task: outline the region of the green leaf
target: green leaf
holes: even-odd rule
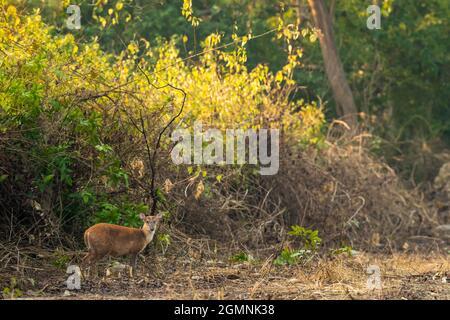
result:
[[[95,149],[100,152],[107,153],[112,151],[112,147],[108,145],[104,144],[99,144],[101,145],[97,145],[96,144]]]
[[[44,177],[43,178],[43,183],[47,185],[48,184],[54,179],[54,174],[49,174],[51,175],[48,175]]]

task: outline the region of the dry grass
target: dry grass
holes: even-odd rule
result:
[[[264,259],[253,262],[232,263],[224,256],[209,257],[202,260],[190,253],[184,256],[147,257],[142,261],[136,275],[132,277],[126,272],[104,276],[107,262],[100,266],[99,277],[92,275],[82,281],[82,289],[65,295],[67,275],[64,268],[54,267],[55,252],[42,255],[35,253],[34,264],[29,266],[9,267],[0,271],[0,283],[3,288],[8,286],[11,277],[16,277],[18,286],[24,293],[22,298],[43,299],[450,299],[450,262],[447,255],[432,254],[428,255],[408,253],[384,255],[361,253],[352,257],[345,254],[320,258],[314,260],[305,265],[279,267],[272,264],[272,259]],[[368,289],[367,282],[369,275],[366,268],[370,265],[376,265],[380,268],[382,285],[381,289]]]

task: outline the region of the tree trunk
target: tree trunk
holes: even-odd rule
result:
[[[334,41],[331,17],[328,12],[323,0],[308,0],[315,26],[320,30],[319,38],[326,71],[328,80],[330,84],[337,107],[337,114],[342,117],[353,130],[357,126],[357,109],[355,105],[352,93],[347,81],[343,67]]]

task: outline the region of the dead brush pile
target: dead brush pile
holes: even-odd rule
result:
[[[351,246],[355,248],[374,251],[404,249],[433,240],[431,231],[439,222],[435,209],[427,205],[419,191],[406,189],[394,171],[382,161],[372,156],[366,146],[370,136],[362,134],[353,138],[347,138],[332,142],[329,138],[326,146],[321,151],[314,148],[303,150],[293,149],[285,142],[280,151],[280,168],[277,175],[265,177],[253,174],[250,168],[219,170],[224,177],[220,183],[212,182],[198,174],[186,178],[180,186],[171,185],[170,198],[174,198],[179,207],[173,217],[173,226],[194,237],[205,237],[218,240],[230,247],[253,248],[264,248],[283,243],[286,239],[286,233],[292,224],[319,231],[325,247]],[[207,175],[211,175],[216,169],[210,168]]]

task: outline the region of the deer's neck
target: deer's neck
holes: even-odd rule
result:
[[[147,223],[145,223],[142,228],[142,230],[145,236],[147,244],[151,242],[154,236],[156,229],[156,228],[152,231]]]

